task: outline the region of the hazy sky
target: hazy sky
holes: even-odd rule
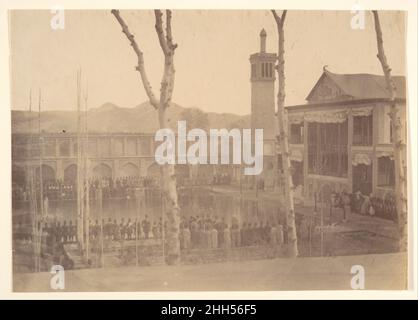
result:
[[[147,100],[138,72],[134,70],[137,59],[114,16],[108,11],[65,11],[65,30],[52,30],[50,26],[51,12],[44,10],[30,11],[15,11],[10,14],[12,109],[28,109],[28,98],[30,87],[36,92],[41,87],[43,98],[43,110],[76,110],[76,69],[81,66],[84,82],[88,81],[88,99],[90,107],[97,107],[106,102],[111,102],[123,107],[132,107]],[[270,11],[173,11],[173,36],[178,45],[175,56],[176,77],[173,100],[184,107],[198,107],[206,111],[248,114],[250,109],[249,55],[259,50],[259,32],[264,27],[267,32],[267,51],[277,52],[277,37],[275,23]],[[286,105],[301,104],[322,72],[323,65],[328,65],[329,70],[336,73],[370,73],[383,74],[376,56],[376,44],[372,13],[366,12],[365,30],[352,30],[350,24],[352,14],[348,11],[289,11],[285,23]],[[163,69],[163,58],[154,27],[154,12],[142,11],[120,11],[144,53],[146,68],[155,93],[159,96],[159,86]],[[386,53],[394,74],[405,74],[405,38],[403,13],[397,12],[381,12],[381,21]]]

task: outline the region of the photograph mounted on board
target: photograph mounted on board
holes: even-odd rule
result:
[[[364,290],[408,290],[407,213],[407,120],[406,11],[215,10],[66,10],[57,7],[53,10],[9,10],[12,165],[12,227],[13,292],[78,292],[218,291]]]

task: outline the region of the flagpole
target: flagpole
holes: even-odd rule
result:
[[[38,135],[39,143],[38,141],[39,147],[39,169],[40,191],[40,215],[36,219],[37,241],[36,239],[37,253],[37,271],[40,271],[41,267],[40,255],[41,253],[41,247],[42,225],[42,219],[44,214],[43,183],[43,140],[41,132],[41,102],[42,98],[41,93],[41,89],[39,89],[38,113]]]
[[[34,185],[34,176],[33,172],[34,168],[32,164],[28,169],[29,179],[29,191],[30,189],[29,200],[31,217],[32,229],[32,238],[31,240],[33,248],[34,267],[35,273],[38,269],[37,254],[37,223],[36,219],[37,215],[37,202],[36,189]],[[32,157],[33,144],[33,140],[32,107],[32,90],[30,90],[29,99],[29,126],[30,138],[28,146],[29,156]]]
[[[87,106],[88,96],[88,88],[87,85],[84,96],[85,108],[85,125],[84,132],[85,130],[84,153],[84,160],[85,164],[84,166],[85,172],[84,176],[85,190],[85,225],[86,257],[88,261],[90,254],[90,237],[89,239],[90,231],[90,225],[89,220],[90,220],[89,185],[88,176],[89,178],[88,170],[89,170],[88,147],[88,131],[87,112],[88,104]]]
[[[81,78],[81,72],[80,68],[77,72],[77,231],[78,241],[82,253],[84,256],[84,231],[83,224],[84,220],[83,217],[82,194],[83,188],[82,183],[83,183],[81,174],[82,176],[81,145],[80,129],[81,124],[80,113],[81,95],[80,90],[81,90],[80,86]]]

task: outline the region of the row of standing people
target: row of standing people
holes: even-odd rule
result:
[[[225,219],[218,220],[213,218],[193,217],[182,221],[180,225],[180,245],[183,250],[199,248],[208,248],[212,249],[221,248],[229,248],[249,246],[260,245],[278,245],[284,243],[284,236],[283,226],[264,222],[245,222],[240,225],[237,221],[233,221],[229,224],[225,222]]]
[[[130,176],[113,179],[109,178],[100,178],[94,177],[89,179],[89,196],[93,199],[97,197],[97,190],[101,188],[102,189],[104,198],[125,198],[130,195],[130,190],[139,187],[152,187],[157,185],[156,179],[149,177]],[[77,185],[75,181],[70,179],[65,180],[61,179],[44,181],[42,190],[44,197],[47,197],[51,200],[69,200],[77,198]],[[14,201],[28,201],[30,197],[30,189],[28,184],[24,186],[14,184],[12,189],[12,193]],[[34,187],[39,193],[40,186],[38,182]]]
[[[94,222],[90,221],[89,226],[89,230],[90,240],[99,239],[103,232],[103,238],[107,240],[123,240],[146,239],[152,238],[159,239],[162,237],[162,220],[151,222],[147,215],[141,221],[130,219],[125,220],[124,218],[119,219],[114,219],[108,218],[108,220],[103,219],[101,224],[97,218]],[[63,222],[59,221],[50,222],[46,222],[38,227],[39,231],[45,234],[48,242],[63,243],[70,243],[77,242],[77,222],[64,220]],[[13,225],[13,240],[33,241],[33,228],[20,222]]]

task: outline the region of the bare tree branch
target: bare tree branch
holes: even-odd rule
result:
[[[119,23],[122,28],[122,32],[125,34],[138,58],[138,65],[136,66],[136,70],[139,71],[143,85],[150,102],[152,106],[156,109],[158,108],[159,102],[156,98],[154,94],[146,73],[144,61],[143,54],[135,40],[134,35],[130,33],[128,27],[120,15],[119,10],[112,9],[111,12],[115,17]]]
[[[293,191],[293,182],[291,172],[291,167],[288,136],[287,131],[285,107],[285,76],[284,69],[285,65],[284,54],[284,23],[286,16],[286,11],[285,9],[280,18],[275,10],[271,10],[277,25],[278,35],[278,63],[276,68],[278,76],[277,110],[277,117],[279,133],[277,137],[281,147],[282,164],[285,183],[284,198],[286,213],[286,226],[288,237],[288,244],[289,254],[293,257],[298,256],[297,238],[295,218]]]
[[[125,23],[117,10],[111,10],[122,27],[122,30],[130,41],[132,46],[138,57],[138,69],[140,72],[145,89],[150,99],[151,103],[157,110],[160,128],[168,128],[166,110],[170,106],[174,85],[175,74],[174,63],[174,52],[177,46],[173,44],[171,26],[171,10],[166,10],[166,34],[164,34],[162,16],[161,10],[154,10],[155,16],[155,27],[161,48],[164,54],[164,71],[161,82],[160,93],[160,99],[158,102],[153,95],[145,73],[142,53]],[[173,164],[166,164],[161,167],[161,187],[164,198],[163,206],[167,220],[167,240],[166,244],[167,250],[166,262],[169,264],[176,264],[180,262],[179,228],[180,222],[180,210],[177,191],[175,168]]]
[[[286,18],[287,10],[283,10],[282,14],[280,17],[277,13],[276,10],[271,10],[271,11],[278,26],[281,26],[279,27],[283,28],[285,19]]]
[[[276,10],[271,10],[272,13],[276,22],[280,23],[280,18],[277,13]]]
[[[281,27],[283,28],[287,12],[287,10],[283,10],[281,18]]]
[[[398,116],[398,109],[396,101],[396,87],[391,74],[391,69],[388,63],[384,50],[382,32],[378,12],[375,10],[372,11],[374,19],[378,54],[377,52],[377,57],[380,62],[385,78],[387,88],[389,92],[390,106],[390,111],[389,115],[391,119],[391,123],[393,136],[394,164],[395,168],[395,187],[396,207],[399,233],[400,237],[399,242],[399,250],[403,251],[407,250],[407,190],[406,167],[406,161],[404,161],[406,144],[403,140],[403,134],[405,126],[405,119],[402,119],[402,116]]]
[[[165,55],[167,55],[169,53],[169,49],[167,45],[163,28],[162,15],[163,15],[161,11],[162,10],[154,10],[156,22],[155,23],[155,27],[158,37],[160,45],[164,54]]]
[[[171,21],[172,15],[171,10],[166,10],[166,34],[167,44],[169,48],[173,51],[177,48],[177,44],[174,44],[173,42],[171,25]]]
[[[396,95],[396,88],[394,83],[391,77],[391,69],[388,64],[386,56],[384,52],[383,45],[383,39],[378,12],[375,10],[372,11],[374,17],[376,36],[378,52],[377,57],[381,63],[387,84],[387,89],[389,90],[390,96],[391,99],[395,99]]]

